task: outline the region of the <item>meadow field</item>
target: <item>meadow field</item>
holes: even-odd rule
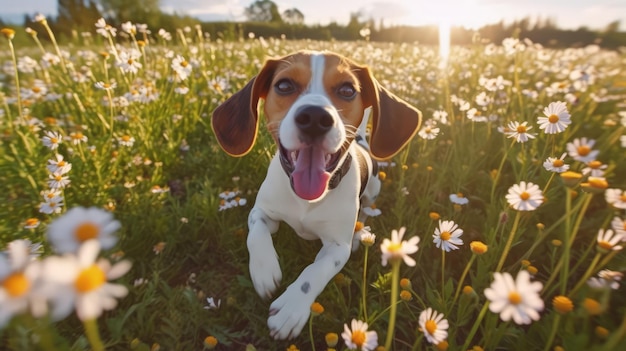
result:
[[[60,44],[39,38],[53,36],[44,18],[37,19],[37,26],[17,34],[29,38],[30,45],[14,45],[14,29],[3,28],[0,37],[0,194],[0,349],[5,350],[368,350],[626,350],[626,295],[622,280],[626,259],[622,248],[626,239],[626,51],[607,51],[598,46],[552,49],[513,36],[500,43],[476,42],[468,47],[452,47],[447,62],[440,59],[438,48],[414,44],[263,39],[250,34],[235,43],[205,36],[200,28],[184,28],[172,33],[129,23],[117,28],[98,21],[96,34]],[[354,226],[363,244],[318,298],[309,321],[298,338],[280,341],[272,340],[266,323],[270,302],[257,296],[248,274],[247,217],[276,147],[263,124],[256,144],[248,155],[234,159],[221,150],[209,125],[213,109],[252,79],[267,57],[281,56],[302,49],[335,51],[369,67],[381,84],[424,112],[422,128],[406,149],[380,166],[383,189],[368,221]],[[273,239],[284,274],[279,293],[313,260],[321,244],[300,239],[283,224]],[[403,243],[392,232],[404,231]]]

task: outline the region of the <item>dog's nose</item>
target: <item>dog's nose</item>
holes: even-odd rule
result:
[[[318,106],[306,106],[299,111],[295,118],[296,126],[304,133],[312,137],[322,135],[331,129],[334,123],[332,117],[326,109]]]

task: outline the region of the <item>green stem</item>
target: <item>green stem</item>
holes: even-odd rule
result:
[[[23,118],[23,113],[21,97],[21,93],[19,77],[19,72],[17,64],[17,59],[15,54],[15,50],[11,39],[8,40],[8,41],[12,57],[13,67],[14,67],[15,81],[16,94],[17,98],[18,111],[18,115],[22,118]],[[12,126],[12,122],[10,125]]]
[[[83,321],[83,325],[86,333],[87,338],[94,351],[104,351],[105,349],[102,340],[101,340],[97,324],[96,318]]]
[[[315,351],[315,344],[313,336],[313,314],[311,314],[309,320],[309,334],[311,346],[312,351]]]
[[[562,258],[564,262],[562,268],[562,272],[560,276],[560,291],[562,295],[565,295],[566,288],[567,284],[567,280],[569,272],[570,256],[571,247],[570,242],[570,237],[573,237],[574,235],[571,231],[571,220],[568,216],[565,221],[564,239],[563,242],[565,245],[564,252]],[[566,213],[569,213],[571,211],[572,203],[572,193],[570,189],[566,189]],[[580,217],[581,213],[578,214]]]
[[[473,263],[476,258],[476,254],[473,254],[467,264],[458,282],[458,284],[453,300],[452,304],[449,306],[454,306],[459,295],[465,278],[469,271],[469,270]]]
[[[554,319],[551,332],[547,341],[544,347],[544,351],[549,351],[554,340],[557,332],[560,320],[561,315],[557,314]]]
[[[399,259],[392,259],[392,271],[391,294],[390,312],[389,323],[386,337],[385,346],[385,350],[391,350],[391,346],[395,329],[395,324],[397,309],[398,292],[399,278],[399,271],[401,260]]]
[[[467,350],[471,342],[479,327],[481,322],[485,315],[489,305],[489,301],[486,301],[481,310],[470,331],[468,335],[465,339],[465,342],[463,346],[460,350]]]
[[[509,235],[509,237],[506,243],[498,264],[496,268],[495,272],[500,272],[512,245],[514,237],[516,233],[520,220],[521,216],[521,212],[519,211],[518,211],[514,220],[513,226]]]
[[[491,201],[489,202],[493,203],[494,196],[495,194],[495,190],[501,174],[503,166],[507,158],[508,154],[508,150],[505,150],[504,154],[499,165],[495,178],[493,181],[490,197]],[[513,140],[509,148],[509,149],[512,148],[516,141],[514,140]]]
[[[363,272],[362,287],[362,302],[363,320],[367,321],[368,319],[367,308],[367,298],[366,300],[367,292],[367,269],[368,255],[369,247],[365,245],[364,260]]]
[[[445,252],[446,252],[443,248],[443,242],[442,245],[442,256],[441,275],[441,296],[443,304],[444,306],[445,304]]]
[[[572,297],[578,289],[580,289],[587,280],[594,272],[596,268],[596,266],[602,254],[598,252],[593,259],[587,270],[579,281],[575,286],[569,293],[569,297]]]

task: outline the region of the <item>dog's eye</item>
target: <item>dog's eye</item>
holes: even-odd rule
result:
[[[280,95],[288,95],[293,93],[296,91],[296,87],[293,81],[292,81],[288,79],[280,79],[274,86],[275,91]]]
[[[355,87],[350,83],[343,83],[337,90],[337,94],[342,98],[347,100],[351,100],[355,97],[357,92]]]

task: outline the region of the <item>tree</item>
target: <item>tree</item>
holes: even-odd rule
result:
[[[134,23],[149,23],[154,22],[154,15],[160,15],[160,0],[136,0],[132,1],[126,0],[97,0],[101,6],[103,15],[114,22],[123,23],[121,22],[130,21]]]
[[[292,8],[284,11],[282,17],[283,21],[286,23],[294,25],[300,25],[304,24],[304,16],[302,12],[296,8]]]
[[[245,9],[245,14],[249,21],[254,22],[274,22],[279,23],[283,22],[282,18],[278,10],[278,6],[273,1],[269,0],[257,0]]]
[[[101,17],[102,17],[94,0],[58,0],[58,15],[54,28],[68,35],[74,30],[79,32],[92,30],[96,21]]]

